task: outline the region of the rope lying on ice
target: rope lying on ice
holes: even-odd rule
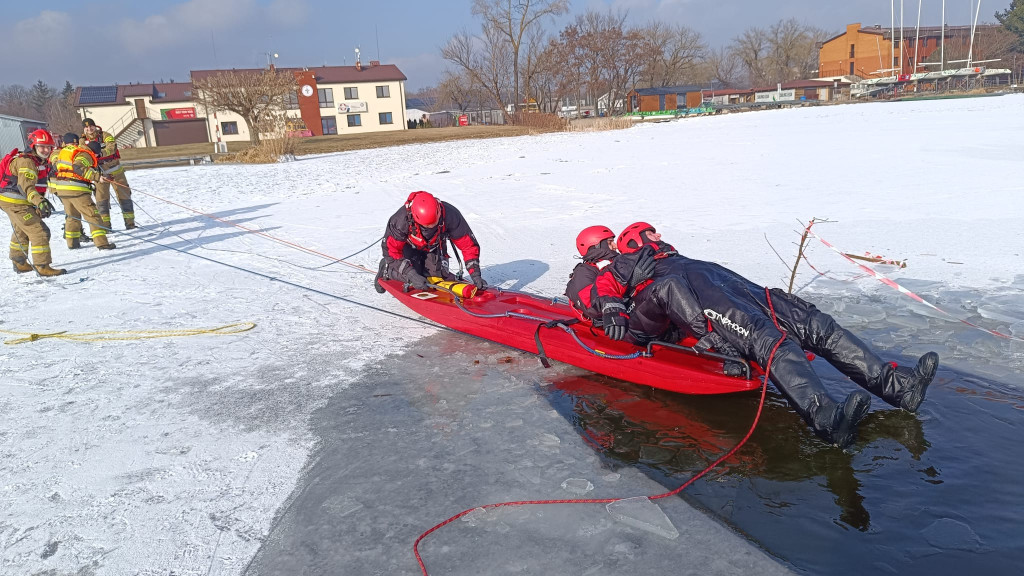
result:
[[[746,434],[735,446],[677,488],[664,493],[645,497],[649,500],[661,499],[676,495],[704,476],[738,451],[751,437],[758,423],[763,410],[770,371],[776,351],[785,339],[784,335],[775,344],[769,356],[765,367],[760,399],[756,413],[752,423]],[[621,498],[584,499],[535,500],[494,503],[467,509],[434,526],[420,535],[413,544],[414,555],[424,576],[429,576],[427,570],[418,550],[419,543],[430,534],[464,516],[476,510],[482,510],[506,507],[533,505],[562,504],[609,504],[627,499]],[[770,294],[765,288],[773,321],[778,329],[785,335],[785,331],[778,325]]]
[[[81,333],[69,333],[65,331],[50,333],[40,333],[0,330],[0,333],[22,336],[24,337],[5,341],[6,345],[20,344],[45,339],[58,339],[79,342],[95,342],[141,340],[163,338],[193,336],[206,334],[211,335],[230,335],[237,334],[251,330],[257,326],[253,322],[242,322],[211,328],[179,329],[165,330],[112,331],[100,331]]]

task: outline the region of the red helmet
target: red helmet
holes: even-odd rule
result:
[[[610,238],[615,238],[615,234],[606,226],[596,225],[583,229],[578,235],[576,239],[576,245],[580,255],[585,257],[590,248]]]
[[[429,228],[436,226],[441,218],[442,212],[440,203],[434,196],[427,192],[423,191],[412,192],[407,200],[406,208],[410,211],[414,221],[420,225]]]
[[[643,234],[646,230],[655,231],[653,226],[645,222],[637,222],[625,228],[620,234],[616,243],[619,250],[622,254],[628,254],[638,251],[646,243]]]
[[[55,146],[55,142],[51,134],[47,130],[39,129],[28,134],[28,140],[31,147],[40,146]]]

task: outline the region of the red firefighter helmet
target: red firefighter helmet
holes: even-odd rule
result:
[[[637,222],[625,228],[620,234],[616,243],[619,250],[622,254],[627,254],[635,252],[642,248],[645,243],[643,233],[648,230],[655,231],[653,226],[645,222]]]
[[[42,129],[38,129],[28,134],[28,140],[31,147],[33,148],[37,146],[55,146],[55,142],[52,136],[48,131]]]
[[[442,212],[440,203],[434,196],[424,190],[411,193],[407,200],[406,207],[410,212],[414,221],[424,227],[431,228],[437,225],[441,217]]]
[[[578,235],[576,239],[576,245],[580,255],[585,257],[590,248],[610,238],[615,238],[615,234],[606,226],[596,225],[583,229]]]

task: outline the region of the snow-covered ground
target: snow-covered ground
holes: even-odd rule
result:
[[[54,263],[70,274],[49,280],[6,272],[0,297],[0,330],[44,333],[203,328],[254,321],[256,329],[239,335],[84,343],[52,339],[0,347],[0,574],[91,571],[100,574],[239,574],[254,555],[318,443],[308,419],[375,361],[437,331],[429,327],[336,299],[329,294],[408,315],[395,301],[371,290],[371,274],[327,261],[147,196],[147,192],[340,258],[379,240],[385,222],[412,190],[426,189],[461,208],[481,242],[484,277],[496,284],[558,296],[574,263],[573,238],[582,227],[603,223],[617,230],[638,219],[651,222],[685,255],[718,261],[763,284],[786,286],[790,274],[766,240],[791,264],[801,223],[815,217],[833,220],[814,229],[841,249],[908,260],[906,269],[878,268],[952,313],[1024,338],[1024,206],[1019,162],[1024,145],[1024,95],[960,100],[870,104],[772,111],[642,125],[623,131],[430,144],[307,157],[280,165],[171,168],[129,172],[144,236],[117,235],[115,252],[67,251],[60,239],[60,217],[52,218]],[[874,344],[912,351],[935,347],[945,359],[1023,389],[1024,345],[973,330],[971,338],[945,342],[952,325],[872,279],[851,280],[860,272],[820,244],[813,244],[807,258],[838,281],[820,278],[802,265],[796,283],[803,293],[854,326],[883,314],[912,336]],[[316,289],[313,293],[176,251],[171,247]],[[375,247],[349,260],[375,270],[380,250]],[[915,337],[922,329],[934,335],[925,342]]]

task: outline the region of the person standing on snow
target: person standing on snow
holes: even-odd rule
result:
[[[78,144],[78,138],[74,133],[64,134],[65,146],[51,156],[53,175],[50,180],[50,187],[64,205],[66,217],[64,235],[69,249],[77,249],[81,247],[83,220],[89,224],[91,240],[99,250],[107,250],[116,248],[115,244],[107,240],[106,234],[108,226],[101,220],[101,216],[92,199],[94,183],[101,179],[97,156],[92,149]]]
[[[607,226],[595,225],[583,229],[576,238],[576,247],[584,261],[577,265],[571,273],[565,292],[573,309],[582,320],[596,327],[602,327],[602,313],[596,306],[594,299],[594,284],[600,272],[612,263],[613,259],[619,255],[615,243],[615,235]],[[650,278],[654,268],[654,258],[647,258],[634,268],[630,283],[633,287]]]
[[[82,121],[84,133],[81,139],[81,143],[87,146],[92,142],[98,142],[102,148],[102,152],[98,159],[100,168],[104,178],[96,182],[95,197],[95,203],[100,214],[101,219],[107,229],[111,229],[110,208],[111,189],[112,184],[124,219],[125,229],[131,229],[136,228],[133,202],[131,198],[131,190],[120,162],[120,156],[115,137],[111,134],[102,130],[92,119],[87,118]]]
[[[448,240],[462,252],[467,270],[473,283],[479,291],[486,289],[488,284],[482,278],[479,261],[480,247],[472,231],[460,212],[451,204],[439,200],[425,190],[411,193],[406,202],[388,221],[382,246],[383,256],[373,285],[379,294],[386,292],[378,281],[390,279],[405,282],[418,289],[428,289],[427,277],[439,277],[445,280],[456,280],[455,276],[449,272],[448,257],[445,244]]]
[[[55,269],[50,266],[52,259],[49,245],[50,231],[43,221],[53,213],[53,206],[36,189],[40,170],[44,169],[54,145],[53,137],[45,130],[40,129],[29,134],[30,151],[16,152],[4,157],[0,179],[0,207],[8,216],[13,229],[10,244],[9,256],[17,273],[25,273],[34,270],[41,276],[57,276],[67,272],[63,269]],[[28,260],[31,253],[31,264]]]
[[[770,378],[792,407],[819,436],[843,449],[853,443],[859,421],[867,414],[873,394],[893,406],[912,413],[917,411],[938,368],[938,355],[932,351],[923,355],[912,370],[883,360],[863,342],[809,302],[776,288],[769,290],[718,264],[685,258],[666,243],[650,224],[639,222],[627,227],[618,238],[617,245],[622,254],[598,276],[595,285],[607,336],[618,341],[629,337],[640,342],[657,336],[671,323],[700,340],[697,347],[714,348],[730,356],[733,348],[741,357],[765,367],[772,352],[779,343],[770,367]],[[864,389],[851,392],[843,403],[832,400],[803,351],[816,353]],[[628,308],[624,302],[632,269],[647,254],[653,254],[656,264],[652,279],[633,290]]]

